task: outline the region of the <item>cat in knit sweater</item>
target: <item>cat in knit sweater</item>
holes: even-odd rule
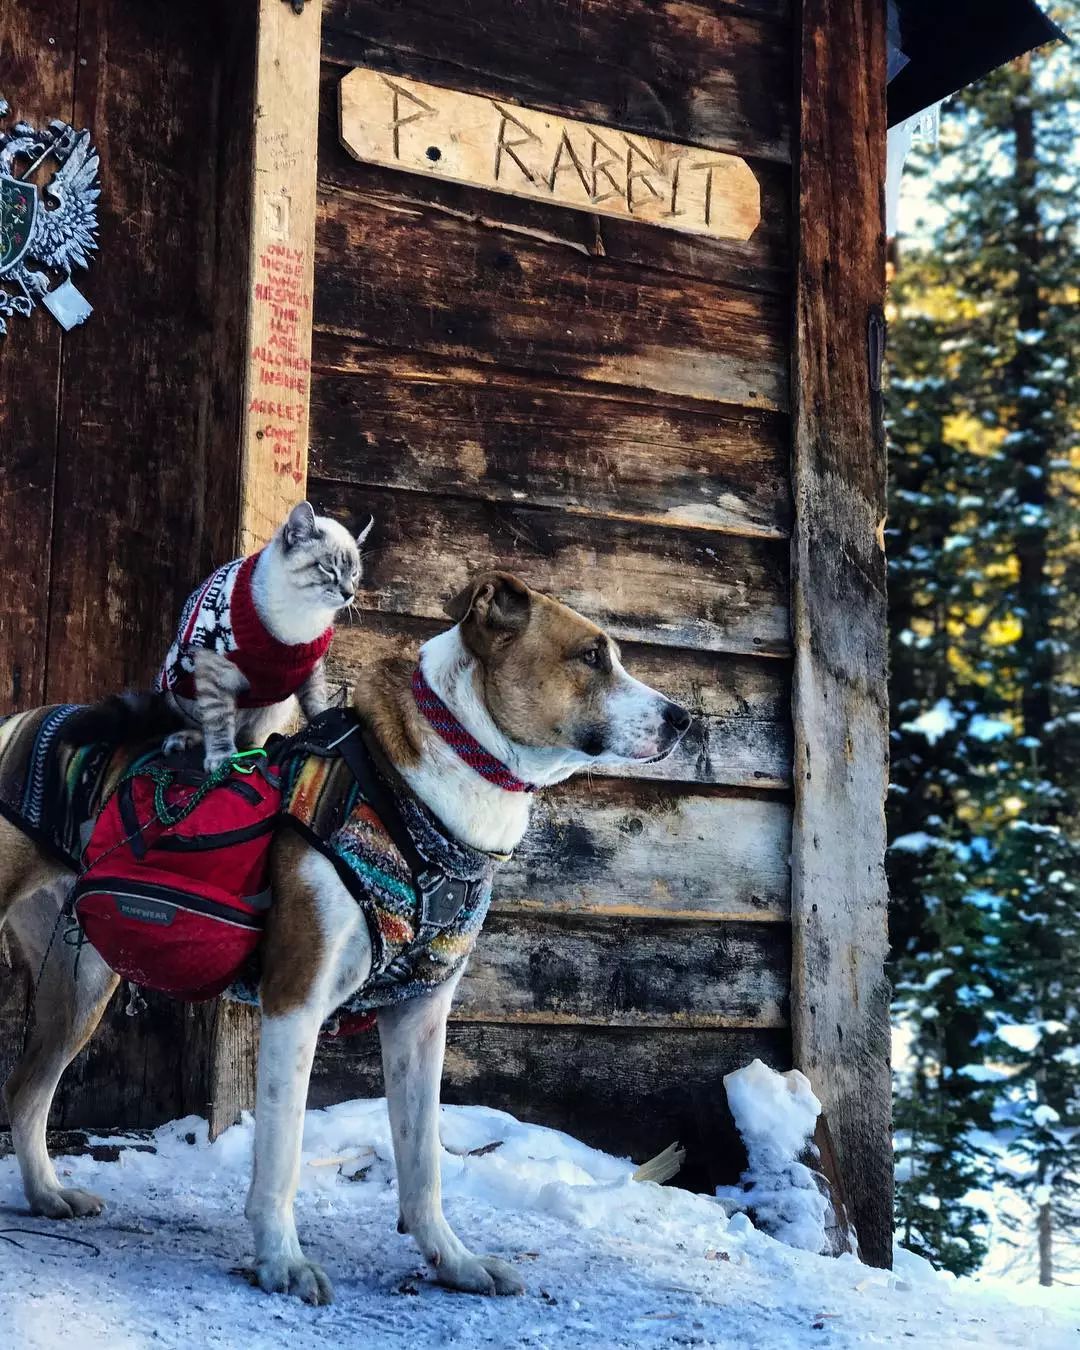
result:
[[[335,520],[319,515],[306,500],[295,507],[268,544],[256,554],[235,560],[216,570],[186,601],[176,635],[154,683],[190,727],[167,738],[164,749],[170,753],[203,743],[205,769],[213,770],[242,746],[258,746],[288,721],[294,695],[308,720],[325,710],[328,701],[324,662],[337,612],[351,603],[361,576],[361,547],[373,524],[371,520],[357,538]]]

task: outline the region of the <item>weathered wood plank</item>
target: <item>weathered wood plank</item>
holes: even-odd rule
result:
[[[83,699],[149,680],[172,631],[180,601],[199,577],[235,550],[240,409],[236,372],[241,366],[246,302],[242,252],[249,215],[237,166],[251,123],[252,33],[234,9],[178,8],[159,0],[132,8],[115,0],[84,0],[80,10],[75,123],[91,127],[102,156],[102,254],[86,284],[96,311],[89,322],[66,338],[59,413],[62,449],[57,487],[57,517],[65,522],[56,537],[47,697]],[[61,1123],[155,1125],[189,1109],[193,1101],[186,1070],[211,1046],[199,1043],[183,1006],[151,995],[141,1016],[127,1017],[124,995],[114,1001],[97,1036],[61,1084],[55,1119]],[[206,1082],[196,1096],[201,1110],[223,1095]]]
[[[664,785],[577,781],[542,795],[535,805],[532,826],[510,862],[500,869],[494,896],[495,908],[586,912],[608,917],[650,914],[683,919],[762,919],[785,924],[789,911],[790,806],[780,800],[676,791]]]
[[[376,530],[358,602],[361,608],[425,618],[442,617],[444,603],[478,571],[494,568],[520,572],[532,586],[552,592],[621,638],[708,650],[783,655],[788,645],[786,598],[787,550],[783,542],[691,531],[644,529],[628,521],[577,518],[555,511],[402,492],[367,489],[312,479],[311,492],[323,508],[340,517],[375,515]]]
[[[881,208],[885,167],[884,7],[872,0],[804,0],[801,26],[798,288],[793,379],[796,524],[792,553],[795,660],[795,813],[792,856],[793,976],[793,1040],[796,1065],[810,1077],[827,1113],[864,1260],[884,1267],[891,1263],[892,1197],[889,990],[882,968],[887,949],[884,797],[887,779],[888,725],[885,563],[880,531],[884,520],[885,455],[879,371],[870,364],[874,332],[883,339],[884,235]]]
[[[65,338],[63,379],[59,395],[59,457],[55,511],[64,528],[55,532],[45,700],[85,699],[148,682],[173,630],[180,601],[198,578],[231,552],[236,514],[235,428],[214,403],[223,391],[214,367],[222,352],[213,315],[231,279],[218,271],[219,209],[233,169],[219,158],[223,136],[218,103],[206,96],[218,83],[229,42],[226,15],[156,2],[132,8],[118,0],[85,0],[80,9],[76,124],[92,128],[102,160],[101,253],[91,277],[95,312],[90,321]]]
[[[790,784],[791,750],[790,684],[786,663],[629,643],[620,646],[625,664],[639,678],[695,711],[696,721],[673,755],[658,765],[606,766],[600,775],[763,788],[783,788]],[[417,620],[367,612],[339,630],[327,660],[332,678],[349,686],[354,680],[354,672],[386,656],[414,656],[422,642],[447,626],[447,621]]]
[[[44,700],[54,489],[57,448],[56,403],[63,332],[43,305],[28,318],[9,318],[7,337],[0,337],[0,518],[9,524],[0,534],[0,574],[4,581],[0,602],[0,713],[37,705]],[[23,119],[42,129],[56,116],[69,117],[72,109],[78,0],[62,0],[45,11],[29,4],[6,4],[0,12],[0,52],[4,53],[0,94],[11,106],[3,122],[5,129]],[[94,273],[79,285],[94,295]]]
[[[511,237],[477,229],[467,221],[403,206],[393,208],[354,199],[348,191],[320,192],[317,237],[315,325],[384,347],[407,349],[499,366],[750,407],[787,409],[790,308],[780,297],[703,284],[689,287],[662,273],[653,273],[613,260],[553,250],[547,243],[517,234]]]
[[[94,1037],[66,1071],[57,1090],[49,1124],[60,1129],[126,1126],[149,1129],[175,1118],[184,1110],[180,1047],[184,1044],[184,1006],[162,995],[144,994],[136,999],[137,1015],[126,1015],[130,995],[127,986],[121,985]]]
[[[649,225],[565,209],[541,202],[512,197],[357,162],[343,149],[338,134],[338,88],[344,67],[324,61],[321,74],[318,168],[320,185],[349,189],[355,202],[373,201],[387,207],[407,207],[466,220],[482,230],[541,239],[558,251],[566,250],[584,256],[605,257],[682,276],[789,295],[791,284],[791,174],[789,166],[758,159],[750,161],[761,195],[761,219],[751,238],[743,242],[659,231]]]
[[[692,411],[604,398],[593,385],[561,383],[473,365],[461,366],[407,354],[355,348],[329,335],[321,335],[313,358],[321,371],[312,385],[312,476],[372,487],[389,487],[561,508],[570,512],[785,538],[790,524],[789,437],[786,419],[775,414],[725,407]],[[362,375],[321,373],[344,364],[362,366]]]
[[[471,0],[448,8],[434,0],[415,0],[407,6],[389,6],[379,0],[328,0],[324,23],[324,53],[345,65],[366,64],[395,73],[524,102],[653,136],[662,136],[785,162],[790,155],[790,24],[767,17],[779,8],[761,5],[716,5],[697,0],[551,0],[542,4],[518,5],[506,0]]]
[[[44,702],[57,442],[56,406],[63,332],[43,306],[27,319],[16,317],[8,321],[8,335],[0,338],[0,519],[8,523],[0,535],[0,715]],[[6,4],[0,11],[0,49],[3,67],[0,94],[11,106],[4,128],[22,119],[44,128],[52,117],[72,115],[78,0],[61,0],[47,12],[28,4]],[[0,937],[0,1056],[4,1077],[21,1042],[26,1003],[26,979],[9,974],[4,941]],[[79,280],[85,293],[95,296],[93,273],[88,281]]]
[[[705,237],[747,241],[761,222],[760,188],[752,170],[742,157],[559,115],[517,103],[358,66],[344,74],[339,85],[339,136],[346,150],[358,161],[624,220],[640,220],[661,229]]]
[[[247,270],[249,296],[242,397],[243,407],[237,535],[240,552],[247,553],[266,544],[287,513],[306,492],[315,225],[316,163],[311,150],[318,133],[321,4],[307,5],[298,12],[276,0],[259,0],[252,13],[255,65],[252,92],[242,91],[254,116]],[[259,1018],[250,1006],[219,1003],[210,1009],[193,1010],[188,1022],[189,1064],[184,1090],[195,1102],[204,1093],[211,1140],[254,1106]]]
[[[788,925],[739,922],[704,923],[607,916],[595,918],[503,909],[488,918],[455,1001],[454,1019],[514,1024],[777,1029],[787,1026],[790,948]]]
[[[248,553],[266,542],[294,504],[303,497],[306,476],[315,223],[315,156],[310,152],[317,139],[321,5],[307,5],[298,14],[279,0],[258,0],[253,143],[250,149],[253,199],[248,270],[250,302],[244,382],[244,424],[242,432],[240,550]]]
[[[445,1102],[488,1105],[572,1134],[588,1143],[643,1162],[677,1139],[687,1148],[687,1157],[678,1184],[710,1192],[719,1183],[734,1183],[747,1162],[728,1112],[722,1086],[723,1075],[758,1057],[778,1070],[790,1067],[790,1043],[786,1031],[648,1030],[450,1023],[442,1096]],[[308,1104],[319,1107],[361,1095],[378,1096],[383,1092],[377,1037],[373,1034],[319,1045]]]

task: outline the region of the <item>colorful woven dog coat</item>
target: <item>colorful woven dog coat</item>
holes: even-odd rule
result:
[[[383,790],[390,795],[415,851],[428,866],[416,877],[342,752],[346,745],[371,759],[362,741],[361,723],[354,713],[336,710],[319,717],[300,735],[272,749],[272,756],[281,769],[284,819],[333,864],[338,874],[364,912],[372,939],[373,963],[369,978],[338,1012],[352,1014],[368,1012],[429,991],[454,974],[470,954],[488,911],[496,859],[448,837],[439,821],[402,786],[379,775]]]

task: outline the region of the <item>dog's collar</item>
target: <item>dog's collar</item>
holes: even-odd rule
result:
[[[468,731],[430,686],[417,664],[412,677],[412,690],[417,707],[440,736],[469,766],[489,781],[509,792],[535,792],[538,785],[528,783],[515,776],[505,764],[487,751]]]

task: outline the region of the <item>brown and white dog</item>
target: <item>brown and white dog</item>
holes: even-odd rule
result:
[[[543,788],[596,764],[660,758],[669,753],[690,725],[690,713],[625,672],[615,643],[592,622],[506,573],[479,576],[446,610],[456,626],[423,645],[419,661],[427,682],[476,740],[520,779]],[[254,1169],[246,1210],[254,1230],[257,1280],[266,1291],[294,1294],[311,1303],[330,1302],[332,1289],[323,1269],[303,1255],[293,1217],[308,1083],[320,1026],[369,977],[373,948],[363,913],[324,856],[290,833],[275,842],[272,862],[273,902],[264,943]],[[515,1268],[495,1257],[475,1255],[453,1232],[442,1213],[438,1116],[446,1021],[459,974],[432,991],[379,1012],[378,1023],[398,1182],[400,1231],[411,1233],[440,1283],[455,1289],[485,1294],[523,1291]],[[118,979],[88,947],[75,967],[71,947],[56,943],[38,990],[34,1023],[26,1049],[4,1087],[13,1140],[32,1212],[59,1219],[99,1214],[103,1201],[84,1191],[61,1185],[46,1150],[46,1121],[60,1075],[93,1032]],[[418,710],[411,689],[412,663],[390,659],[360,673],[355,704],[380,747],[410,788],[455,838],[483,851],[503,854],[516,846],[527,828],[530,794],[507,791],[478,774],[432,728]],[[31,969],[38,970],[71,877],[11,824],[0,819],[0,924],[7,920]]]

